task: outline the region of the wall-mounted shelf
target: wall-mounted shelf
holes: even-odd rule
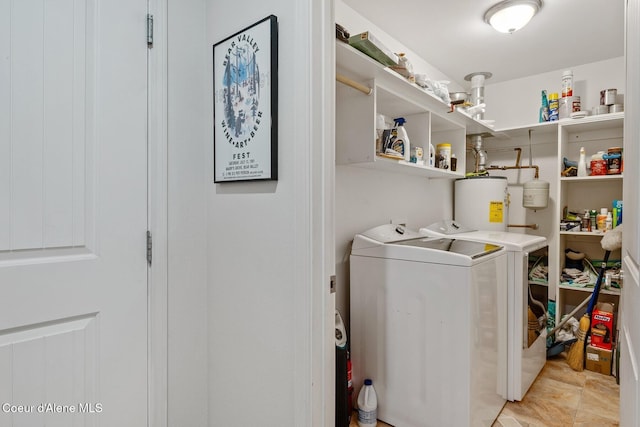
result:
[[[528,131],[532,129],[532,143],[534,143],[543,140],[547,140],[541,136],[548,136],[557,137],[558,125],[559,121],[555,121],[551,122],[536,123],[512,128],[498,129],[494,131],[494,136],[496,140],[528,138]]]
[[[605,207],[612,210],[612,200],[622,200],[623,174],[577,177],[562,177],[561,173],[564,168],[563,159],[578,160],[581,146],[585,148],[588,163],[591,156],[600,151],[606,152],[609,147],[623,147],[623,135],[624,113],[612,113],[576,119],[565,119],[558,122],[557,169],[558,180],[556,190],[554,215],[557,222],[562,219],[564,207],[568,207],[570,211],[582,213],[586,209],[598,209]],[[582,232],[559,231],[550,240],[550,277],[559,282],[556,291],[556,321],[560,320],[564,314],[570,311],[584,296],[580,294],[593,292],[593,287],[584,288],[565,285],[560,283],[560,274],[564,268],[565,250],[569,248],[574,251],[583,253],[590,259],[600,259],[604,252],[599,242],[605,234],[604,232]],[[620,289],[604,289],[600,291],[605,301],[619,305]],[[619,257],[615,252],[612,256]]]
[[[561,289],[588,293],[593,293],[593,287],[583,287],[585,288],[580,287],[565,285],[559,285],[560,290]],[[600,294],[614,295],[618,296],[621,294],[621,290],[617,289],[607,289],[601,288],[600,290]]]
[[[336,85],[336,160],[338,164],[345,164],[433,178],[454,179],[464,177],[466,166],[466,136],[470,134],[490,134],[492,129],[457,110],[450,112],[450,107],[434,95],[343,42],[336,42],[336,72],[352,81],[371,88],[370,96],[348,85],[340,83]],[[427,159],[430,145],[435,149],[439,143],[451,143],[452,154],[456,155],[458,163],[456,172],[376,156],[376,117],[379,113],[389,118],[404,117],[407,121],[405,125],[412,147],[421,146]]]
[[[569,231],[560,231],[559,233],[560,235],[575,236],[590,236],[603,238],[604,234],[603,232],[594,232],[574,231],[575,232]]]
[[[608,181],[623,180],[623,174],[616,174],[614,175],[599,175],[595,176],[577,177],[561,177],[560,180],[562,182],[589,182],[604,181]]]
[[[406,99],[439,116],[448,121],[458,124],[466,129],[467,134],[493,134],[493,129],[461,112],[456,110],[450,113],[450,106],[428,91],[409,81],[399,74],[345,43],[336,40],[336,71],[346,75],[350,78],[361,83],[377,80],[384,83],[388,91],[402,95]]]
[[[357,163],[352,165],[367,168],[372,168],[389,172],[420,176],[431,178],[456,179],[465,176],[460,172],[454,172],[427,166],[420,165],[402,160],[397,160],[376,156],[375,162]]]

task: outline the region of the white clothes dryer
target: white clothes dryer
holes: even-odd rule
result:
[[[506,315],[506,252],[498,245],[446,238],[426,238],[418,233],[400,226],[389,224],[377,227],[355,236],[350,259],[351,352],[356,390],[366,378],[372,378],[378,398],[378,419],[399,426],[491,426],[506,401],[507,342]]]
[[[507,252],[508,297],[508,349],[507,400],[520,402],[546,363],[546,322],[538,327],[534,334],[535,339],[530,337],[529,306],[539,314],[547,314],[547,284],[540,284],[544,291],[544,298],[532,295],[530,291],[529,268],[529,256],[534,253],[548,253],[548,246],[546,237],[501,231],[482,231],[472,230],[454,221],[442,221],[420,229],[420,234],[435,237],[445,237],[482,242],[490,242],[504,247]],[[537,304],[542,304],[540,308],[536,307]]]

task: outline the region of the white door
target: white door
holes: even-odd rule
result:
[[[0,0],[0,406],[0,426],[147,426],[147,266],[145,250],[147,219],[147,49],[145,35],[147,0]]]
[[[625,39],[626,69],[625,115],[624,134],[624,173],[623,190],[624,210],[623,219],[624,227],[623,248],[622,252],[623,258],[624,282],[621,299],[621,314],[619,322],[620,380],[620,426],[640,426],[640,313],[637,308],[640,303],[639,273],[640,251],[640,227],[638,223],[640,212],[640,192],[638,186],[640,175],[638,168],[640,161],[640,150],[637,143],[640,138],[640,83],[638,79],[640,72],[640,0],[628,0],[626,15],[626,35]]]

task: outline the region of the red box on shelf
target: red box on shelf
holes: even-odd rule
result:
[[[612,303],[598,303],[594,309],[592,314],[591,331],[591,346],[608,350],[612,350],[613,340],[613,315],[614,308]]]

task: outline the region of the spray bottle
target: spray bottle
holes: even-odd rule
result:
[[[542,90],[541,95],[541,105],[540,109],[539,122],[545,122],[549,121],[549,105],[547,96],[547,92],[546,90]]]
[[[402,147],[402,153],[405,161],[410,162],[410,143],[404,124],[406,121],[403,117],[399,117],[394,119],[395,124],[395,128],[396,138],[393,146]],[[395,150],[400,152],[399,150]]]
[[[580,177],[585,177],[589,174],[587,174],[586,159],[586,155],[584,147],[580,147],[580,154],[577,171],[577,176]]]

